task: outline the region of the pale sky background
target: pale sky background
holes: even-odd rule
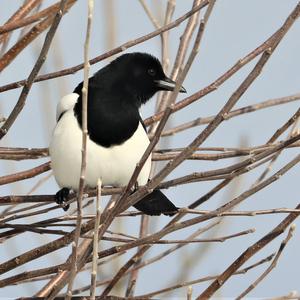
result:
[[[227,70],[238,60],[258,46],[280,27],[298,1],[292,0],[217,0],[203,39],[200,52],[184,83],[189,95],[208,85]],[[137,286],[136,295],[166,287],[177,281],[179,274],[187,272],[186,281],[222,272],[249,246],[267,233],[283,219],[284,215],[227,218],[220,231],[216,232],[215,236],[227,235],[255,227],[256,233],[221,243],[190,245],[161,261],[142,270]],[[47,147],[55,121],[55,106],[61,96],[73,90],[79,81],[83,81],[83,71],[73,75],[35,84],[29,93],[26,106],[6,137],[0,142],[0,146],[23,147]],[[248,105],[269,99],[299,93],[299,82],[300,19],[298,20],[286,36],[264,69],[262,74],[242,97],[236,107]],[[238,147],[242,143],[251,146],[264,144],[268,139],[298,108],[298,101],[281,106],[238,117],[223,123],[202,146]],[[86,1],[80,0],[63,19],[56,35],[54,44],[40,73],[43,74],[75,65],[83,61],[83,45],[85,37],[87,6]],[[300,291],[300,265],[299,261],[300,245],[300,229],[296,228],[295,235],[286,248],[276,268],[249,296],[258,298],[283,295],[295,290]],[[248,198],[237,210],[252,210],[287,207],[294,208],[299,202],[298,180],[299,166],[296,166],[273,185]],[[199,101],[175,114],[168,124],[169,128],[195,118],[209,116],[217,113],[255,64],[256,60],[240,71],[218,89]],[[138,1],[132,0],[115,1],[116,46],[153,31],[153,27]],[[43,34],[1,73],[1,85],[27,77],[35,61],[44,38]],[[107,16],[104,11],[104,1],[95,0],[95,12],[90,53],[91,58],[108,50],[107,39]],[[177,206],[186,206],[210,190],[217,182],[202,182],[170,189],[165,192]],[[44,242],[46,238],[30,233],[14,238],[0,246],[1,263]],[[238,295],[264,271],[267,264],[245,274],[232,277],[217,294],[222,297],[233,297]],[[237,194],[248,189],[260,173],[261,168],[243,176],[237,191],[231,186],[218,194],[199,209],[213,209],[232,198],[232,191]],[[235,160],[224,160],[219,162],[189,161],[177,168],[170,178],[230,165]],[[0,290],[0,298],[30,296],[40,289],[46,282],[17,287],[10,287]],[[194,139],[204,127],[197,127],[181,133],[168,141],[168,147],[184,147]],[[0,161],[1,175],[31,168],[49,159],[36,161],[32,160],[10,163]],[[7,116],[15,104],[21,89],[0,94],[0,114]],[[1,187],[0,195],[27,193],[39,178]],[[149,52],[160,58],[160,38],[156,37],[127,51]],[[2,25],[23,1],[2,0],[0,16]],[[271,243],[251,259],[245,266],[257,261],[277,250],[285,234]],[[179,38],[185,27],[185,22],[172,31],[170,37],[171,61],[175,58]],[[298,149],[284,151],[274,167],[277,171],[298,153]],[[124,232],[138,235],[138,217],[131,220],[125,219],[122,224]],[[68,247],[49,256],[49,264],[63,262],[72,250]],[[34,193],[39,194],[53,194],[59,189],[52,178]],[[173,19],[177,18],[189,10],[193,1],[178,1]],[[168,223],[169,217],[151,217],[152,231]],[[32,264],[26,264],[16,270],[45,267],[46,258],[42,257]],[[168,239],[186,236],[207,223],[198,225],[167,237]],[[170,247],[164,245],[154,247],[145,257],[149,258]],[[154,108],[154,100],[141,109],[144,117],[151,115]],[[192,294],[196,296],[208,286],[208,282],[194,285]],[[80,286],[89,283],[89,275],[78,276],[76,285]],[[189,254],[193,256],[193,262],[188,268],[181,264]],[[102,268],[101,279],[114,275],[109,268]],[[170,298],[184,297],[186,288],[177,290]],[[91,67],[91,75],[108,62],[104,61]],[[63,211],[57,210],[46,217],[64,215]],[[10,272],[2,275],[1,279],[15,274]],[[151,8],[158,1],[148,1]],[[16,41],[19,35],[15,34],[11,42]],[[164,9],[167,1],[160,1]],[[179,95],[178,100],[183,99],[186,95]],[[128,259],[135,250],[128,253]],[[46,5],[54,1],[44,1]],[[157,298],[167,297],[163,294]]]

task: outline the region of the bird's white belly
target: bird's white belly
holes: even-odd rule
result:
[[[131,138],[120,145],[114,146],[107,148],[98,145],[88,138],[87,145],[87,167],[86,171],[85,182],[88,186],[93,187],[97,185],[98,177],[102,180],[102,185],[121,186],[125,186],[128,182],[136,166],[146,149],[149,143],[148,137],[141,123]],[[81,163],[82,132],[73,113],[73,108],[63,114],[54,130],[52,139],[49,148],[52,168],[57,182],[60,186],[74,189],[78,189],[80,175]],[[151,155],[138,176],[138,185],[145,185],[148,181],[151,165]]]

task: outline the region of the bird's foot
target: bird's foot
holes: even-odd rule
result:
[[[57,192],[55,196],[56,203],[62,206],[63,210],[66,211],[68,210],[70,206],[67,202],[69,193],[70,193],[70,189],[66,188],[63,188]]]

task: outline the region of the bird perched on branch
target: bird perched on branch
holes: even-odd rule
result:
[[[86,156],[87,162],[85,184],[90,187],[96,187],[99,177],[104,185],[108,185],[116,187],[127,185],[136,166],[149,144],[146,128],[139,113],[139,108],[151,98],[157,91],[173,91],[176,83],[166,76],[158,59],[146,53],[130,53],[122,55],[100,70],[89,79],[88,92],[87,125],[88,129],[87,150]],[[57,123],[49,147],[52,167],[56,181],[61,188],[56,194],[56,202],[63,205],[67,198],[71,189],[78,191],[81,166],[82,130],[82,82],[75,88],[74,92],[63,97],[57,107]],[[155,190],[133,206],[148,215],[173,215],[179,209],[159,190]],[[140,186],[148,183],[151,165],[151,154],[140,172],[136,182]],[[187,92],[182,86],[179,92]],[[64,210],[68,209],[68,205],[64,205]]]

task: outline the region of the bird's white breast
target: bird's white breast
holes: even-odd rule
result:
[[[102,180],[102,185],[125,186],[131,177],[137,163],[139,162],[149,143],[148,137],[141,123],[140,124],[131,138],[122,144],[106,148],[98,145],[88,138],[87,145],[87,165],[85,182],[88,186],[93,187],[97,186],[98,177]],[[49,148],[52,164],[52,168],[57,182],[61,187],[71,188],[77,190],[80,176],[81,162],[82,132],[74,115],[73,106],[71,107],[62,116],[54,130],[51,142]],[[138,184],[143,185],[147,183],[149,176],[151,165],[151,155],[144,166],[138,177]],[[72,98],[66,99],[71,101],[77,94],[71,94]]]

